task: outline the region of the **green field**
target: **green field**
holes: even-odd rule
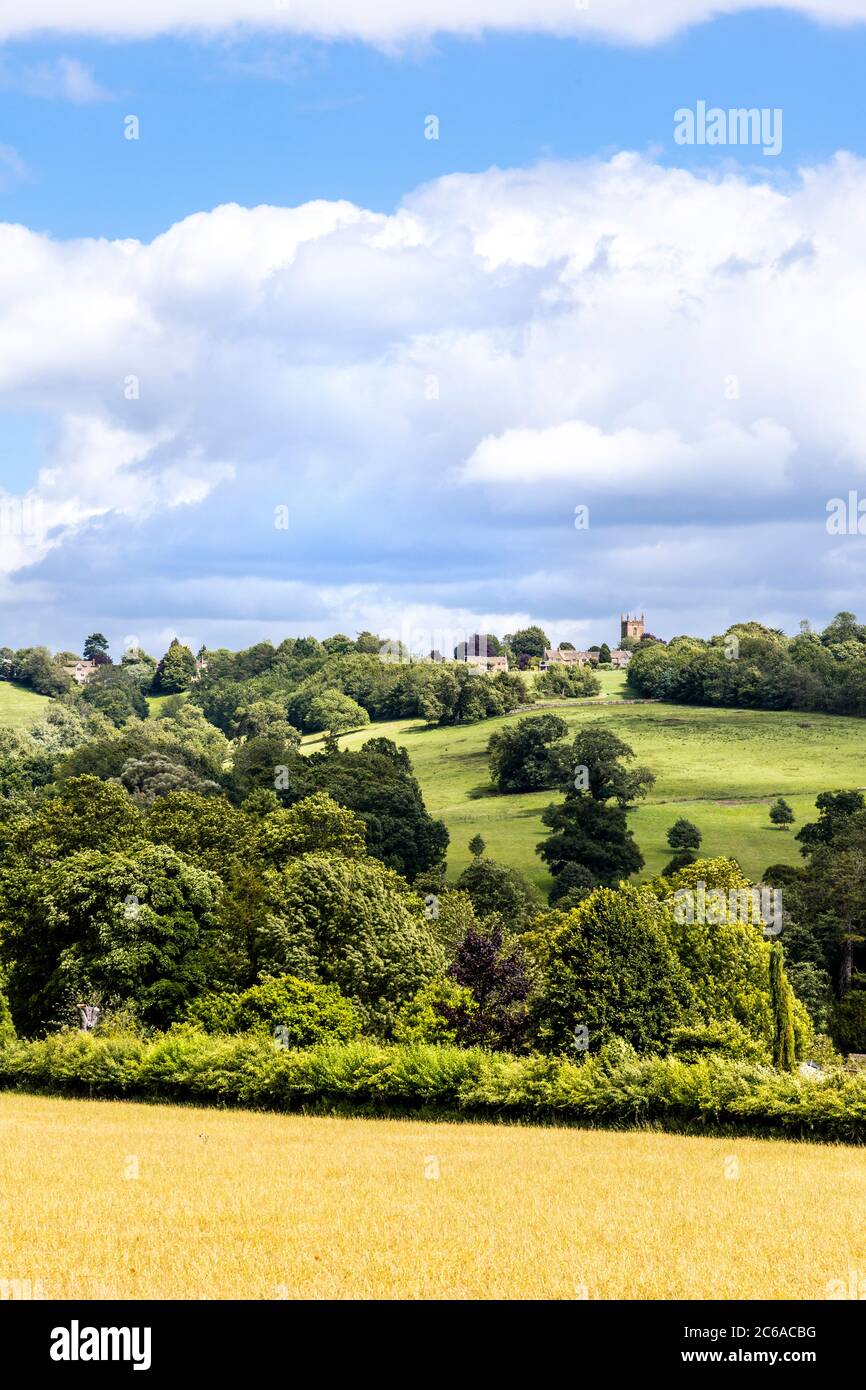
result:
[[[158,718],[164,707],[167,701],[174,699],[175,695],[161,695],[159,696],[150,696],[146,697],[149,710],[149,716],[152,718]],[[182,692],[181,699],[188,699],[188,692]]]
[[[48,698],[23,687],[18,686],[3,680],[0,684],[0,726],[11,727],[17,729],[27,729],[39,723],[44,717],[48,707]]]
[[[735,856],[749,876],[757,878],[771,862],[802,863],[794,834],[770,827],[768,805],[777,795],[784,795],[797,815],[794,830],[814,813],[814,797],[823,790],[866,786],[866,721],[827,715],[695,708],[655,703],[598,705],[594,702],[556,705],[572,731],[588,722],[603,722],[634,748],[639,759],[655,772],[657,780],[650,797],[629,818],[646,862],[645,877],[659,872],[671,855],[664,836],[679,815],[694,821],[704,834],[702,854]],[[491,794],[484,748],[492,732],[519,717],[513,715],[476,724],[442,729],[411,721],[378,724],[340,740],[343,747],[356,747],[373,735],[387,735],[408,749],[430,813],[445,820],[451,834],[448,862],[451,879],[469,862],[468,840],[480,831],[492,856],[522,869],[541,889],[550,882],[534,848],[544,835],[540,814],[552,797],[545,792],[503,797]],[[304,745],[313,748],[320,741],[318,735]]]

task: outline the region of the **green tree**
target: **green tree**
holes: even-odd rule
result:
[[[178,792],[194,793],[202,797],[220,794],[221,789],[218,783],[201,778],[188,767],[174,762],[156,750],[140,759],[130,759],[125,763],[118,779],[136,806],[146,809],[157,799]]]
[[[456,888],[468,895],[479,918],[483,919],[494,913],[502,918],[512,932],[523,932],[541,906],[535,891],[518,869],[506,866],[488,858],[475,857],[457,879]]]
[[[576,1045],[576,1029],[586,1029],[582,1037],[592,1053],[617,1036],[643,1052],[664,1046],[673,1027],[685,1020],[693,999],[688,979],[668,941],[664,925],[664,910],[651,893],[627,885],[619,890],[598,889],[578,907],[566,913],[553,911],[540,918],[526,941],[540,975],[533,1010],[533,1024],[537,1044],[543,1051],[572,1053]]]
[[[598,883],[612,886],[640,870],[644,863],[632,831],[628,829],[626,811],[619,805],[598,801],[587,793],[568,795],[563,803],[550,805],[542,814],[542,822],[550,833],[537,847],[537,851],[555,877],[564,871],[566,866],[579,865],[586,869]]]
[[[349,696],[334,690],[327,690],[310,702],[308,717],[308,726],[314,731],[327,731],[334,736],[367,726],[370,722],[369,713]]]
[[[781,945],[777,942],[771,946],[769,969],[774,1031],[773,1046],[773,1063],[778,1070],[793,1071],[796,1062],[793,1005],[793,993],[785,975],[783,951]]]
[[[519,630],[505,639],[505,643],[516,657],[543,658],[545,651],[551,647],[550,640],[544,631],[537,624],[523,629]]]
[[[787,802],[780,796],[771,806],[769,814],[770,819],[773,824],[785,830],[787,830],[794,821],[795,817],[793,811]]]
[[[598,661],[599,665],[611,665],[611,653],[609,645],[607,643],[603,643],[599,649]]]
[[[196,677],[196,665],[195,658],[190,648],[181,644],[176,637],[171,643],[167,651],[158,665],[154,685],[160,693],[169,694],[188,690]]]
[[[673,850],[699,850],[702,840],[702,834],[696,825],[685,818],[678,818],[667,832],[667,843]]]
[[[316,792],[287,809],[281,808],[264,817],[254,831],[256,850],[268,864],[278,868],[288,860],[312,852],[338,854],[349,859],[366,856],[366,824],[359,816],[337,802],[325,792]]]
[[[7,971],[10,1005],[18,1026],[28,1034],[70,1018],[75,998],[87,997],[106,1005],[130,1010],[147,1023],[162,1027],[181,1016],[188,1002],[206,983],[205,961],[208,938],[214,927],[220,880],[186,861],[168,847],[152,845],[129,852],[80,851],[43,869],[13,877],[4,871],[0,894],[5,929],[0,937],[0,955]]]
[[[654,774],[646,767],[627,768],[624,764],[632,762],[635,756],[633,749],[609,730],[597,725],[590,725],[580,731],[573,742],[569,781],[571,786],[571,773],[575,772],[574,789],[578,791],[586,790],[593,799],[603,802],[613,799],[623,807],[645,796],[656,780]]]
[[[600,694],[602,683],[589,665],[573,665],[555,664],[548,667],[536,680],[534,690],[537,697],[568,698],[587,698]]]
[[[106,664],[110,661],[109,652],[109,643],[106,637],[101,633],[93,633],[86,638],[83,648],[83,656],[85,660],[91,660],[99,664]]]
[[[399,876],[373,859],[351,859],[313,852],[291,862],[284,870],[266,876],[271,910],[261,954],[262,968],[270,974],[293,974],[303,979],[336,985],[359,1008],[366,1027],[388,1034],[400,1009],[426,981],[444,972],[445,957],[424,916],[422,903]]]
[[[481,834],[477,834],[469,840],[468,847],[471,855],[475,858],[479,858],[483,856],[486,848],[486,844]]]
[[[568,770],[568,751],[563,741],[568,732],[568,726],[564,720],[552,713],[519,719],[515,724],[502,729],[491,735],[487,745],[487,750],[491,779],[501,793],[513,793],[551,788],[562,784]]]

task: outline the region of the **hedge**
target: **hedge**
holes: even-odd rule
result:
[[[836,1071],[814,1080],[776,1072],[765,1066],[713,1057],[690,1063],[673,1057],[636,1057],[617,1050],[576,1062],[563,1058],[519,1057],[448,1046],[378,1044],[367,1041],[326,1045],[307,1051],[287,1051],[256,1035],[222,1037],[181,1029],[147,1040],[125,1035],[100,1037],[72,1031],[36,1041],[16,1041],[0,1045],[0,1088],[70,1095],[232,1105],[271,1110],[397,1114],[422,1113],[491,1120],[516,1120],[613,1127],[654,1126],[683,1132],[725,1131],[861,1143],[866,1141],[866,1076]]]

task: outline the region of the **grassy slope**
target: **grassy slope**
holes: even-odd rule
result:
[[[7,1217],[0,1227],[0,1269],[4,1278],[38,1280],[43,1298],[197,1299],[378,1298],[827,1299],[830,1280],[847,1284],[849,1267],[866,1268],[866,1236],[861,1218],[866,1191],[862,1151],[844,1146],[544,1127],[281,1115],[3,1094],[0,1098],[0,1183]],[[835,1194],[830,1203],[815,1200],[822,1191]]]
[[[28,689],[14,685],[6,681],[0,681],[0,725],[20,729],[27,729],[38,723],[44,718],[49,702],[48,697],[36,693]]]
[[[794,835],[769,826],[768,803],[781,793],[792,804],[799,825],[813,814],[815,795],[824,790],[866,785],[866,721],[814,714],[703,709],[652,703],[598,706],[595,702],[557,706],[572,730],[592,720],[608,725],[635,749],[638,759],[650,766],[658,778],[651,797],[629,818],[646,861],[646,874],[657,873],[671,856],[664,835],[680,814],[694,821],[704,833],[703,851],[709,855],[733,854],[755,878],[772,862],[801,863]],[[430,812],[445,819],[452,836],[448,871],[453,878],[468,861],[467,840],[479,831],[493,856],[521,868],[542,888],[548,880],[534,847],[545,833],[539,816],[552,797],[547,792],[505,797],[490,795],[484,747],[492,731],[517,717],[510,717],[452,729],[429,729],[420,721],[381,723],[342,739],[343,746],[357,746],[373,734],[390,736],[408,749]]]

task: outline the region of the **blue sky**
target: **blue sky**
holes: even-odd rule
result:
[[[137,43],[55,39],[7,44],[0,74],[3,143],[15,147],[31,174],[6,186],[2,194],[4,217],[59,236],[152,238],[182,217],[224,202],[294,204],[315,198],[346,198],[377,210],[390,210],[417,184],[446,173],[525,165],[549,156],[567,159],[658,147],[661,162],[706,164],[708,151],[673,144],[673,111],[703,98],[711,105],[783,108],[785,148],[768,172],[777,173],[824,160],[840,148],[866,153],[861,77],[866,66],[866,27],[840,30],[818,26],[800,15],[761,11],[722,18],[647,49],[539,35],[491,35],[479,40],[439,36],[394,55],[357,42],[329,44],[291,37],[214,38],[198,43],[166,37]],[[80,105],[14,91],[15,74],[72,56],[90,70],[107,99]],[[137,144],[122,140],[122,117],[131,111],[140,116],[143,136]],[[423,120],[432,112],[442,121],[439,141],[423,140]]]
[[[0,537],[3,643],[76,647],[92,627],[159,649],[171,636],[232,646],[300,630],[429,634],[542,620],[554,638],[610,640],[620,608],[642,608],[657,633],[712,632],[748,616],[787,626],[856,605],[864,574],[857,537],[842,545],[825,532],[826,501],[858,485],[866,459],[856,321],[866,282],[863,261],[866,25],[827,26],[786,8],[725,14],[651,43],[533,32],[529,5],[525,31],[423,35],[382,46],[285,32],[162,32],[135,38],[104,32],[95,0],[90,32],[19,34],[0,44],[0,322],[0,487],[12,498],[35,490],[44,504],[45,534]],[[783,152],[675,145],[674,111],[697,104],[782,110]],[[590,533],[574,534],[574,505],[591,506]],[[139,117],[140,139],[124,139],[124,117]],[[290,506],[288,533],[273,525],[278,505]],[[423,138],[428,115],[439,118],[439,140]],[[225,203],[262,213],[213,214]]]

